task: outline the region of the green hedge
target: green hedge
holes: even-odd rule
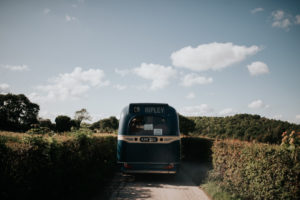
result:
[[[87,199],[100,192],[105,182],[111,178],[115,170],[116,146],[116,137],[91,137],[84,134],[80,134],[72,139],[59,142],[52,138],[34,137],[30,137],[20,140],[13,139],[1,136],[0,141],[0,182],[1,186],[0,199]]]
[[[181,138],[181,148],[182,160],[185,161],[191,161],[206,162],[210,162],[212,153],[211,148],[213,144],[213,140],[204,138],[196,137],[185,137]]]
[[[299,191],[300,176],[299,147],[292,150],[276,145],[261,144],[233,141],[216,141],[213,146],[213,170],[210,175],[210,179],[217,182],[229,192],[240,195],[244,199],[300,199]]]

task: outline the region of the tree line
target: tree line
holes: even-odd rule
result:
[[[38,104],[33,103],[23,94],[16,95],[14,94],[0,94],[0,130],[20,132],[25,132],[29,130],[33,130],[33,133],[53,131],[58,132],[62,132],[71,131],[71,129],[79,129],[83,125],[82,121],[90,121],[91,117],[86,109],[84,108],[80,110],[76,111],[73,119],[68,116],[64,115],[60,115],[55,118],[55,123],[52,123],[50,119],[45,119],[38,117],[38,115],[40,108]],[[93,130],[99,129],[103,131],[107,131],[112,132],[118,129],[118,121],[114,116],[109,118],[100,120],[92,124],[87,124],[88,127]]]
[[[223,117],[186,117],[179,114],[179,124],[181,133],[187,135],[207,136],[213,138],[219,138],[221,139],[230,138],[248,141],[255,141],[279,144],[281,140],[281,134],[285,131],[300,131],[300,125],[292,124],[291,123],[278,120],[270,119],[257,115],[245,114],[236,114],[238,115]],[[52,123],[50,119],[46,119],[38,118],[39,109],[39,105],[31,102],[29,100],[25,95],[21,94],[17,95],[11,94],[0,94],[0,130],[4,130],[21,132],[25,132],[34,127],[43,127],[50,130],[58,132],[70,131],[72,129],[78,129],[83,125],[82,121],[89,121],[91,118],[86,109],[83,109],[76,111],[73,119],[65,115],[60,115],[55,118],[55,123]],[[86,124],[86,126],[92,130],[102,132],[115,132],[118,128],[119,120],[113,116],[108,118],[100,120],[91,124]]]
[[[267,143],[280,144],[282,136],[281,136],[284,131],[300,131],[300,125],[294,124],[284,121],[277,120],[265,118],[258,115],[244,114],[237,114],[233,116],[221,117],[186,117],[182,116],[179,118],[186,118],[180,122],[185,124],[179,127],[183,128],[180,132],[192,135],[207,136],[207,137],[225,139],[227,138],[236,139],[247,141],[255,141]],[[184,130],[184,127],[189,127],[189,130]],[[186,125],[189,123],[191,125]]]

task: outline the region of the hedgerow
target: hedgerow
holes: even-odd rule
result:
[[[182,137],[181,140],[181,152],[182,160],[187,161],[206,162],[211,162],[211,157],[212,153],[211,148],[213,144],[213,140],[205,138],[195,137]]]
[[[83,133],[79,133],[70,140],[57,141],[54,137],[45,137],[37,136],[25,137],[21,139],[14,139],[3,136],[0,137],[0,182],[1,186],[0,199],[76,199],[89,198],[102,190],[105,182],[111,178],[115,170],[116,146],[116,138],[111,136],[103,137],[93,137]]]
[[[244,199],[300,199],[300,194],[299,183],[300,177],[299,148],[287,148],[283,146],[275,145],[252,143],[228,140],[224,140],[222,141],[216,141],[212,147],[213,155],[213,170],[210,175],[210,179],[214,181],[231,193],[237,194]]]

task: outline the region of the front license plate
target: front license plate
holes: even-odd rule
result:
[[[141,137],[140,140],[142,142],[157,142],[157,138],[155,137]]]

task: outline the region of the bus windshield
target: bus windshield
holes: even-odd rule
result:
[[[132,119],[129,124],[129,134],[132,135],[147,135],[158,136],[167,135],[170,133],[169,132],[166,119],[162,117],[156,116],[149,116],[145,115],[147,116],[137,116]]]

